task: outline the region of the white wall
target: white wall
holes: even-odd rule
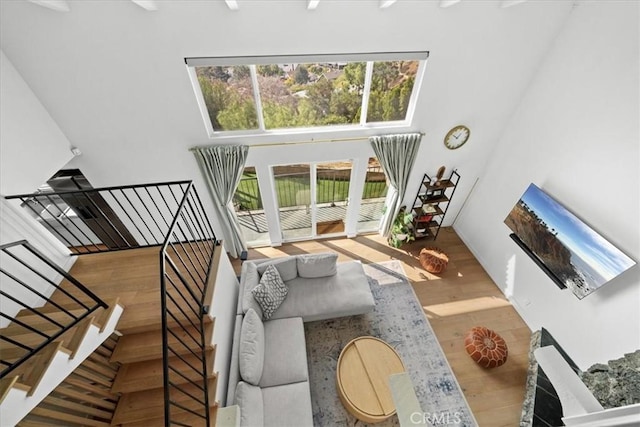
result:
[[[414,193],[424,172],[434,173],[440,165],[458,169],[463,178],[448,216],[451,221],[465,196],[483,169],[486,159],[547,49],[570,11],[570,2],[527,2],[512,8],[499,8],[499,0],[465,1],[450,8],[440,8],[437,1],[399,1],[390,8],[381,10],[379,0],[322,1],[317,10],[308,11],[304,1],[240,1],[240,11],[230,11],[222,1],[161,1],[157,12],[147,12],[129,1],[106,1],[94,2],[71,2],[71,12],[57,13],[28,2],[0,2],[0,44],[70,140],[84,153],[73,161],[95,187],[193,178],[201,196],[208,198],[194,156],[187,151],[189,147],[230,141],[208,139],[184,63],[184,57],[405,51],[426,50],[431,52],[412,128],[383,130],[426,132],[408,191]],[[261,149],[251,156],[269,156],[281,163],[315,160],[312,152],[275,147]],[[230,142],[253,144],[272,142],[364,136],[360,133],[291,135],[286,137],[236,138]],[[447,130],[459,123],[468,124],[473,134],[464,148],[450,152],[441,141]],[[336,143],[324,152],[324,160],[342,159],[353,143]]]
[[[635,260],[640,261],[640,198],[639,18],[639,2],[583,2],[576,7],[540,68],[516,112],[504,131],[482,178],[456,224],[456,229],[497,284],[517,305],[518,310],[531,329],[547,328],[583,370],[595,362],[604,362],[640,348],[640,269],[637,265],[583,300],[579,300],[568,290],[561,290],[508,238],[509,230],[502,222],[531,181],[559,201]]]
[[[72,157],[68,140],[4,53],[0,50],[0,196],[33,192],[50,177]],[[44,228],[14,204],[1,198],[0,203],[0,245],[25,239],[54,262],[66,270],[70,269],[75,259],[70,257],[67,248],[52,237],[46,234]],[[2,253],[0,262],[6,270],[48,296],[54,288]],[[33,293],[27,291],[3,273],[0,277],[1,287],[11,294],[27,304],[33,306],[41,305],[43,301]],[[8,315],[15,315],[21,307],[9,300],[2,298],[0,302],[3,312]],[[50,279],[57,283],[63,278],[36,262],[35,265]],[[2,318],[2,324],[6,324],[6,319]]]
[[[4,53],[0,52],[0,194],[7,195],[33,192],[71,159],[70,144],[67,138]]]

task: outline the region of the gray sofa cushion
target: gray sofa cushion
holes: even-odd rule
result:
[[[253,427],[265,425],[264,414],[264,408],[262,392],[260,388],[241,381],[237,384],[236,391],[236,401],[240,409],[240,425],[244,427]]]
[[[265,341],[265,350],[263,374],[258,385],[262,388],[272,386],[298,382],[308,380],[308,370],[304,326],[301,318],[295,317],[268,321],[264,323]]]
[[[240,341],[241,327],[243,319],[243,315],[236,315],[234,329],[232,347],[232,351],[229,372],[227,392],[225,403],[227,406],[235,404],[235,398],[236,384],[240,381],[239,364],[239,353]]]
[[[262,309],[262,317],[264,320],[268,320],[286,298],[288,289],[279,274],[277,269],[272,265],[268,265],[257,286],[252,289],[251,293]]]
[[[304,278],[314,278],[332,276],[337,273],[336,265],[338,254],[330,252],[326,253],[303,255],[297,255],[297,269],[298,273],[297,276]]]
[[[239,357],[239,363],[240,375],[243,380],[253,385],[258,385],[263,373],[263,369],[265,350],[265,330],[262,322],[258,315],[253,309],[249,309],[242,322],[240,338]]]
[[[262,263],[257,265],[257,270],[259,275],[262,276],[269,265],[273,265],[278,271],[283,281],[287,281],[292,279],[298,276],[296,257],[290,256],[278,258],[268,260]]]
[[[361,263],[356,261],[337,264],[337,274],[331,277],[315,278],[297,278],[286,283],[289,289],[287,297],[273,315],[271,319],[275,319],[301,316],[304,322],[320,320],[367,313],[371,311],[375,304],[364,270]]]
[[[238,310],[237,314],[242,314],[247,312],[250,308],[254,309],[261,319],[263,316],[262,309],[250,291],[259,284],[260,277],[258,273],[256,264],[249,262],[245,262],[242,267],[242,271],[239,291],[240,291],[239,297]]]
[[[308,382],[301,382],[292,384],[263,388],[262,390],[264,421],[264,427],[313,427],[313,414],[311,402],[310,388]]]

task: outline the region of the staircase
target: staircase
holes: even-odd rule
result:
[[[14,426],[31,411],[55,389],[67,376],[77,368],[113,333],[125,307],[117,300],[110,302],[108,309],[98,309],[94,316],[88,317],[65,333],[0,381],[0,426]],[[25,334],[24,329],[13,324],[1,329],[2,335],[28,342],[40,338],[30,331]],[[50,327],[41,323],[41,317],[24,309],[15,317],[25,324],[33,324],[42,331]],[[0,341],[0,352],[4,360],[9,360],[17,356],[17,349],[4,341]],[[48,304],[37,311],[44,314],[53,308]]]
[[[21,425],[91,425],[162,426],[166,425],[207,426],[214,424],[218,404],[215,400],[218,376],[214,371],[216,349],[213,343],[214,318],[208,314],[222,250],[210,224],[203,206],[191,182],[181,181],[46,194],[47,199],[54,196],[83,198],[89,201],[92,215],[105,220],[98,227],[113,240],[111,245],[93,240],[79,229],[65,228],[66,234],[58,235],[74,254],[92,254],[78,257],[69,275],[58,268],[57,272],[66,278],[59,287],[53,280],[40,276],[57,289],[42,309],[27,308],[37,304],[19,302],[19,298],[8,297],[15,303],[28,309],[31,323],[28,334],[20,332],[28,353],[18,356],[19,350],[0,347],[2,363],[14,372],[0,383],[0,426],[13,426],[42,400],[116,329],[120,336],[107,360],[97,364],[90,362],[73,374],[83,377],[82,381],[70,377],[66,382],[73,387],[63,386],[62,396],[51,395]],[[39,329],[69,315],[77,321],[82,320],[72,331],[58,332],[47,338],[52,344],[44,349],[38,342]],[[91,297],[103,308],[110,301],[109,310],[97,317],[86,317],[96,312],[96,306],[79,316],[74,315],[76,308],[65,305],[69,297],[77,303]],[[21,200],[27,206],[42,195],[33,194],[7,197]],[[83,404],[97,408],[93,416],[75,414]],[[52,406],[75,413],[64,417],[52,416]],[[18,327],[9,325],[0,340],[12,341],[8,334]],[[131,241],[117,239],[125,230],[135,238]],[[118,366],[116,377],[106,379],[106,374]],[[75,388],[77,402],[72,402],[67,395]],[[32,405],[23,405],[29,394],[35,397]],[[5,363],[10,356],[23,364]],[[86,379],[91,386],[92,397],[88,397]],[[13,319],[21,328],[28,323]],[[114,414],[109,421],[106,416],[112,409]],[[97,328],[101,341],[94,337]]]
[[[153,313],[160,313],[160,302],[155,306],[148,304],[142,304],[146,311],[134,303],[132,311],[138,315],[130,317],[130,321],[123,324],[120,330],[122,335],[110,360],[121,365],[112,388],[112,392],[119,393],[120,397],[111,425],[134,426],[165,426],[163,366],[163,341],[160,318]],[[186,330],[173,324],[170,336],[170,345],[174,346],[180,339],[191,346],[180,346],[181,351],[170,357],[169,364],[172,384],[181,386],[187,393],[177,393],[173,400],[182,408],[172,411],[172,422],[179,422],[189,426],[206,425],[202,417],[188,411],[198,411],[198,404],[194,405],[192,397],[202,393],[199,389],[203,381],[195,368],[201,369],[202,363],[198,347],[191,338],[200,334],[192,325]],[[205,348],[205,372],[213,372],[216,346],[210,345]],[[202,318],[204,326],[204,335],[209,338],[213,337],[214,319],[210,316],[205,314]],[[212,373],[206,379],[210,392],[209,401],[214,403],[217,377],[216,373]],[[210,406],[211,419],[215,420],[216,403]],[[199,317],[190,317],[189,323],[197,324]]]
[[[109,361],[118,339],[118,335],[114,333],[68,377],[17,425],[20,427],[63,426],[69,427],[76,426],[109,427],[119,396],[111,392],[112,385],[118,370],[118,365]]]

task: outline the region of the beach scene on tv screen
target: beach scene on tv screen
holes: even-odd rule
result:
[[[531,184],[505,220],[505,224],[514,232],[542,263],[579,298],[583,298],[635,264],[635,262],[623,253],[602,236],[535,185]]]

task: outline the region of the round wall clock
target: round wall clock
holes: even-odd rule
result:
[[[463,125],[459,125],[452,128],[446,135],[444,139],[444,143],[447,148],[452,149],[456,149],[460,147],[467,142],[470,136],[470,129]]]

